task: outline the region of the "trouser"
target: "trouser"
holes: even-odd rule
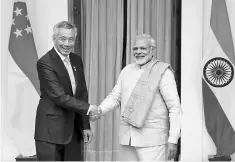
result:
[[[166,155],[167,149],[167,145],[159,145],[151,147],[136,147],[128,145],[120,145],[119,152],[118,161],[166,161],[167,159]]]
[[[37,160],[38,161],[83,161],[83,142],[82,140],[78,141],[77,138],[75,131],[74,132],[73,137],[70,143],[65,145],[50,143],[43,141],[35,141],[36,146]]]

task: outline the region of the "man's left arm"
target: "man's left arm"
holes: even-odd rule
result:
[[[160,91],[161,94],[164,100],[169,111],[169,117],[170,127],[169,131],[168,148],[168,159],[172,159],[175,157],[177,149],[177,143],[180,136],[181,123],[182,111],[180,104],[179,96],[178,95],[177,88],[173,72],[169,69],[167,69],[163,75],[159,85]]]

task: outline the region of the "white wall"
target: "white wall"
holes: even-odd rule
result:
[[[33,0],[35,1],[36,11],[36,21],[32,22],[34,32],[35,37],[35,41],[39,57],[40,57],[46,53],[47,51],[53,47],[52,36],[52,29],[54,25],[60,21],[67,20],[68,20],[68,6],[67,1],[69,0]]]
[[[200,64],[202,57],[202,18],[203,0],[182,0],[182,37],[182,48],[181,73],[181,94],[182,108],[184,113],[182,123],[182,135],[181,142],[182,140],[181,156],[182,161],[201,161],[202,159],[202,103],[201,97],[202,97],[201,84],[201,69]]]
[[[68,20],[68,7],[67,0],[26,0],[28,13],[32,28],[36,47],[39,58],[46,53],[50,49],[53,47],[52,36],[52,29],[53,25],[58,22],[64,20]],[[1,144],[0,143],[1,153],[3,157],[3,152],[9,152],[9,156],[11,155],[13,156],[3,160],[14,160],[15,156],[18,152],[14,147],[10,147],[6,148],[6,147],[2,145],[2,136],[4,132],[3,128],[7,126],[7,121],[2,121],[3,117],[7,119],[6,115],[9,116],[9,111],[7,107],[7,65],[7,61],[10,55],[8,50],[8,46],[11,24],[12,20],[13,8],[13,0],[0,0],[1,24],[0,27],[0,46],[1,50],[0,59],[1,88],[0,86],[1,92],[1,117],[0,119],[2,128],[1,129],[1,134],[0,138]],[[12,144],[8,143],[7,146],[9,146]]]
[[[2,38],[2,11],[0,11],[0,38]],[[2,130],[2,105],[0,104],[0,131]],[[0,133],[0,159],[3,159],[1,158],[2,156],[2,150],[1,152],[2,148],[1,150],[2,146],[2,133]],[[0,52],[1,54],[2,52],[2,40],[0,40]],[[0,65],[0,79],[2,76],[2,71],[1,73],[2,69],[2,68]],[[2,93],[0,93],[0,103],[1,103],[3,102],[1,102],[2,100]],[[2,84],[0,84],[0,92],[2,92]],[[2,7],[2,1],[0,1],[0,10]],[[0,53],[0,64],[2,59],[2,56]]]

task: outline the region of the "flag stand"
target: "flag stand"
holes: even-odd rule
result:
[[[217,157],[212,155],[209,155],[208,158],[209,161],[231,161],[231,157],[229,156],[221,156]]]
[[[15,159],[17,161],[37,161],[37,156],[36,155],[30,156],[24,156],[22,154],[18,155]]]

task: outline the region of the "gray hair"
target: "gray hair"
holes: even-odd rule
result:
[[[58,34],[60,28],[67,29],[72,29],[74,31],[75,35],[76,38],[77,33],[77,29],[75,25],[67,21],[62,21],[58,23],[53,27],[53,38],[55,38]]]
[[[140,34],[136,36],[136,40],[141,39],[147,39],[149,42],[150,46],[155,48],[156,46],[156,41],[150,36],[152,35],[146,34]]]

